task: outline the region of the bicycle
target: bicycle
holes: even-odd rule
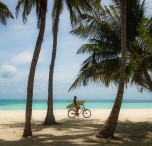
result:
[[[80,111],[79,114],[81,114],[82,112],[82,114],[85,118],[89,118],[91,115],[91,111],[89,109],[85,109],[84,105],[83,104],[81,109],[80,107],[81,111],[79,110]],[[71,109],[68,111],[68,114],[69,118],[75,118],[77,114],[76,111],[77,110]]]

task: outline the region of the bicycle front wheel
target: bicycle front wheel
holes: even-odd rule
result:
[[[91,115],[91,111],[89,109],[85,109],[82,114],[84,114],[82,115],[86,118],[89,118]]]
[[[76,111],[74,109],[70,109],[68,112],[69,119],[70,118],[74,118],[76,115]]]

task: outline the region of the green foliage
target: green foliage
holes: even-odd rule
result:
[[[152,43],[152,17],[148,17],[150,18],[143,18],[142,22],[138,28],[137,30],[139,31],[139,35],[136,42],[137,43],[139,44],[141,48],[145,48],[143,50],[144,55],[145,53],[149,53],[150,52],[151,54],[152,48],[151,49]]]
[[[18,0],[18,2],[16,8],[16,18],[18,15],[19,11],[21,7],[23,7],[23,11],[22,15],[23,21],[25,24],[27,21],[27,17],[30,13],[32,9],[32,8],[36,6],[36,11],[38,23],[37,21],[37,26],[39,29],[41,22],[41,16],[42,10],[43,8],[46,12],[47,10],[47,3],[43,0]]]
[[[101,7],[97,10],[90,14],[81,14],[80,19],[81,17],[81,22],[77,28],[71,31],[71,33],[78,36],[83,39],[88,39],[91,44],[85,44],[79,49],[77,53],[89,53],[90,57],[83,62],[79,73],[76,80],[72,85],[69,90],[77,87],[83,85],[85,86],[92,82],[97,83],[103,83],[106,87],[112,82],[117,85],[119,81],[119,73],[121,58],[121,53],[120,55],[121,48],[120,43],[121,45],[121,37],[120,32],[121,28],[120,11],[120,0],[113,0],[114,4],[107,7]],[[134,66],[129,57],[135,52],[137,54],[133,56],[140,58],[138,54],[138,48],[135,47],[134,43],[139,35],[138,27],[141,22],[144,15],[145,8],[144,7],[144,2],[140,4],[139,0],[128,0],[127,3],[127,51],[127,61],[126,72],[125,83],[132,81],[132,82],[139,81],[136,79],[141,79],[140,85],[144,84],[145,87],[143,76],[140,69]],[[134,57],[133,61],[137,63]]]
[[[151,49],[152,43],[152,31],[151,33],[152,27],[152,19],[151,17],[147,18],[144,17],[141,22],[137,29],[139,33],[139,34],[136,38],[136,39],[129,48],[131,53],[129,54],[128,55],[128,59],[130,60],[129,64],[132,68],[133,75],[132,76],[132,83],[134,83],[139,86],[139,91],[144,91],[142,90],[146,89],[150,91],[149,86],[147,86],[147,84],[140,68],[142,66],[146,66],[147,69],[149,73],[149,76],[152,71],[152,47]]]
[[[11,18],[14,19],[14,18],[12,14],[9,10],[7,6],[1,2],[0,3],[0,22],[4,25],[6,25],[6,22],[7,18]]]
[[[62,6],[60,11],[60,15],[62,13],[63,5],[64,1],[65,3],[66,5],[70,15],[70,20],[73,28],[77,26],[78,23],[80,23],[79,15],[83,12],[89,12],[93,10],[94,9],[98,8],[100,5],[101,0],[90,0],[92,1],[88,0],[65,0],[65,1],[62,0],[60,1]],[[52,12],[53,24],[53,29],[54,27],[54,21],[57,15],[57,4],[59,0],[54,0],[54,3]]]

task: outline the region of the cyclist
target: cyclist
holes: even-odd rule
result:
[[[75,106],[76,110],[77,118],[79,115],[79,113],[78,113],[80,106],[77,106],[76,100],[77,98],[77,96],[74,96],[74,100],[73,101],[76,107]]]

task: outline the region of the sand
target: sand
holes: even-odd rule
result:
[[[92,110],[92,116],[87,119],[81,116],[73,119],[68,118],[67,114],[67,110],[58,110],[54,111],[55,116],[57,122],[62,125],[43,126],[42,124],[45,118],[46,111],[39,111],[37,110],[33,111],[32,120],[32,124],[33,136],[28,138],[22,138],[23,131],[24,129],[25,111],[0,111],[0,146],[46,146],[84,146],[91,146],[89,145],[96,146],[110,146],[108,145],[116,146],[120,145],[129,146],[137,146],[135,145],[141,146],[143,145],[148,146],[152,146],[152,109],[125,109],[121,110],[117,128],[115,135],[117,139],[108,138],[110,139],[103,139],[105,138],[100,139],[95,137],[99,129],[103,124],[107,118],[111,110]]]

